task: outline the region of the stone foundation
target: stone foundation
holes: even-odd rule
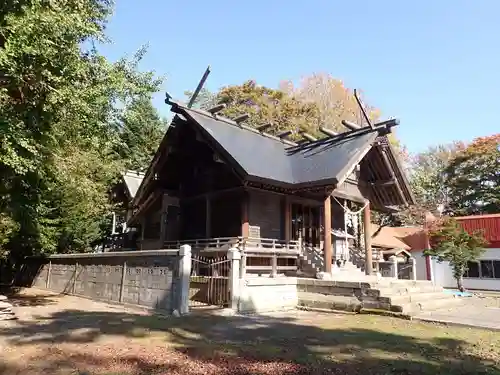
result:
[[[298,304],[297,278],[293,277],[279,277],[275,278],[261,277],[254,277],[256,278],[240,279],[240,296],[238,306],[238,311],[242,313],[255,313],[295,309]]]
[[[240,280],[239,288],[238,311],[242,313],[255,313],[293,309],[299,307],[333,310],[338,310],[358,312],[362,310],[371,310],[388,311],[397,313],[414,314],[426,309],[452,305],[461,301],[443,293],[443,289],[425,281],[397,280],[387,279],[374,282],[356,281],[323,280],[289,277],[266,278],[265,276]]]

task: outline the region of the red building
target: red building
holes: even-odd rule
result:
[[[499,214],[481,215],[458,217],[456,218],[467,232],[471,233],[475,231],[481,231],[484,237],[488,242],[487,248],[493,248],[500,249],[500,212]]]

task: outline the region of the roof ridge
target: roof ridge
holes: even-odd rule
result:
[[[373,133],[377,132],[379,138],[388,138],[385,137],[390,130],[385,123],[389,121],[379,123],[374,127],[369,126],[345,132],[332,136],[320,138],[315,141],[308,141],[301,143],[278,137],[265,132],[258,131],[256,128],[246,125],[237,123],[237,122],[227,117],[218,115],[202,109],[194,108],[189,108],[184,103],[176,101],[170,100],[168,102],[172,107],[173,112],[176,107],[186,111],[192,111],[206,117],[223,122],[236,127],[253,132],[267,138],[272,139],[282,144],[290,146],[288,149],[291,153],[303,151],[305,149],[311,149],[315,147],[348,139],[352,137],[360,136],[369,133]]]
[[[277,137],[268,133],[259,131],[255,128],[244,124],[240,124],[233,120],[224,116],[213,114],[208,111],[202,109],[194,108],[189,108],[182,104],[177,102],[172,102],[172,106],[175,105],[185,111],[191,111],[218,121],[224,122],[230,125],[235,126],[242,129],[247,130],[262,136],[269,138],[286,145],[293,146],[299,145],[293,141]]]

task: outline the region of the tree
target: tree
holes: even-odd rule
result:
[[[450,201],[449,206],[450,211],[455,215],[466,215],[496,213],[500,212],[500,134],[496,134],[491,136],[477,138],[462,151],[453,158],[445,171],[446,179],[446,184],[449,190]]]
[[[297,136],[298,132],[302,130],[310,132],[313,129],[317,129],[319,125],[319,114],[318,109],[313,103],[305,103],[288,95],[282,91],[258,85],[255,81],[249,80],[240,85],[234,85],[221,88],[218,93],[214,95],[202,90],[203,96],[197,100],[196,105],[201,108],[206,108],[216,103],[225,103],[226,107],[220,114],[230,118],[234,118],[243,114],[249,114],[249,119],[244,123],[250,126],[256,126],[271,123],[272,127],[268,131],[273,134],[289,130],[293,131],[293,136]],[[190,96],[192,92],[186,92],[186,95]]]
[[[319,113],[319,124],[335,131],[342,132],[347,130],[342,124],[342,120],[350,121],[362,125],[367,123],[358,104],[354,96],[354,92],[345,86],[341,80],[336,79],[329,75],[324,73],[315,73],[303,78],[297,86],[291,81],[281,82],[280,89],[289,95],[305,103],[313,103],[317,106]],[[365,104],[364,107],[371,121],[377,121],[380,116],[380,112],[375,108]],[[317,127],[314,132],[318,131]]]
[[[468,263],[476,260],[483,254],[487,243],[484,238],[479,232],[469,233],[463,229],[459,223],[454,219],[449,216],[435,222],[429,233],[431,249],[425,250],[424,255],[432,256],[437,258],[438,262],[449,262],[453,272],[453,275],[457,282],[457,286],[460,291],[464,291],[463,282],[463,277],[468,268]]]
[[[124,59],[111,63],[93,48],[84,48],[94,41],[105,40],[104,27],[112,9],[109,0],[71,0],[60,2],[34,0],[26,3],[10,2],[2,5],[0,66],[0,230],[8,235],[8,241],[3,244],[4,253],[17,259],[27,254],[61,251],[86,251],[100,235],[99,226],[110,207],[107,195],[109,187],[124,166],[115,151],[121,138],[115,125],[125,109],[138,97],[148,95],[158,89],[160,83],[150,72],[142,73],[136,68],[145,50],[142,50],[130,60]]]
[[[412,155],[409,162],[410,179],[412,188],[415,195],[420,206],[427,210],[434,211],[440,204],[449,205],[449,192],[446,183],[446,178],[445,171],[452,159],[461,151],[466,147],[462,142],[455,142],[449,144],[433,146],[422,152]]]
[[[119,121],[119,133],[120,143],[117,150],[124,164],[125,169],[141,171],[146,169],[158,147],[161,140],[165,133],[167,126],[167,120],[160,117],[157,110],[153,105],[150,97],[142,96],[132,102],[125,110]]]
[[[202,88],[195,99],[193,103],[193,107],[205,110],[216,105],[217,103],[217,93],[214,93],[205,88]],[[184,92],[184,95],[189,99],[191,98],[194,92],[189,90]]]
[[[445,171],[451,160],[466,146],[461,142],[456,142],[448,144],[432,146],[421,152],[408,156],[406,163],[406,168],[411,186],[417,204],[399,212],[396,215],[401,225],[407,225],[422,224],[424,216],[426,212],[436,212],[439,206],[448,207],[450,202],[449,191],[446,182],[446,178]]]

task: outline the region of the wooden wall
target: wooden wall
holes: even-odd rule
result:
[[[282,196],[267,192],[249,191],[249,223],[251,227],[260,227],[260,237],[265,238],[284,239],[283,236],[284,231],[282,229],[284,216],[282,212],[283,207],[282,202]]]

